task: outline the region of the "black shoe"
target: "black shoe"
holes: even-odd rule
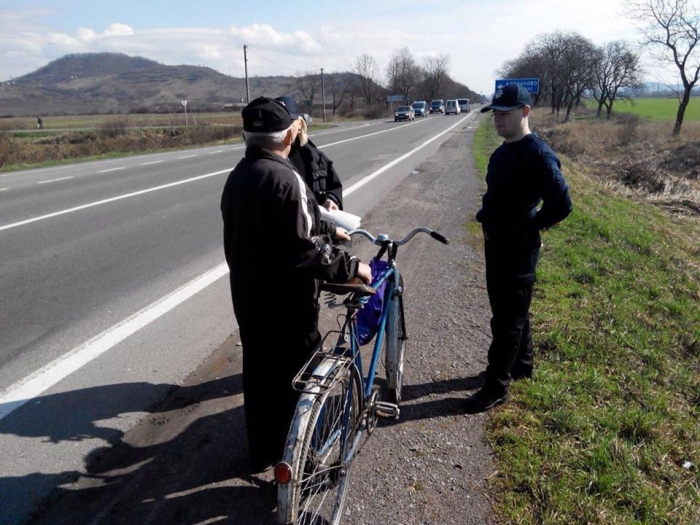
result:
[[[498,393],[485,387],[466,399],[465,404],[465,412],[468,414],[473,414],[483,412],[503,403],[507,400],[507,392]]]
[[[524,379],[528,379],[532,378],[533,372],[533,367],[524,367],[522,368],[513,368],[511,371],[511,376],[514,381]]]

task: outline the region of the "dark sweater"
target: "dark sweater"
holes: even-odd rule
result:
[[[532,133],[513,143],[503,143],[490,157],[486,179],[487,190],[482,199],[482,209],[477,212],[476,218],[482,225],[489,240],[508,242],[523,240],[528,244],[535,243],[539,246],[539,230],[550,227],[567,217],[571,212],[573,207],[566,182],[561,172],[561,164],[552,150],[540,137]]]

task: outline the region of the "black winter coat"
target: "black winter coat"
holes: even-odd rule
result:
[[[344,282],[356,275],[359,259],[332,245],[333,226],[322,220],[314,196],[290,162],[275,154],[248,146],[244,157],[229,175],[221,198],[221,209],[224,225],[224,246],[226,259],[230,269],[230,282],[235,313],[240,325],[260,323],[260,316],[268,317],[272,314],[286,314],[298,319],[316,319],[317,280]]]
[[[309,140],[305,146],[299,146],[297,142],[293,145],[289,155],[289,159],[314,193],[318,204],[322,206],[328,197],[335,202],[342,211],[343,207],[342,183],[332,161]]]

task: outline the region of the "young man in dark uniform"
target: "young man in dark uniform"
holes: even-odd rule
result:
[[[297,126],[284,106],[271,98],[259,97],[242,110],[246,153],[228,177],[220,202],[224,225],[224,249],[230,272],[230,281],[234,311],[239,327],[243,351],[243,390],[251,472],[262,472],[280,461],[298,396],[291,386],[292,379],[316,349],[321,339],[318,329],[318,280],[345,282],[356,276],[368,283],[371,277],[369,267],[350,254],[333,246],[331,239],[348,239],[347,233],[322,220],[313,194],[287,158],[297,133]]]
[[[507,85],[496,92],[491,105],[484,108],[480,112],[493,111],[496,133],[506,140],[490,157],[486,178],[487,189],[476,217],[482,225],[484,235],[487,289],[492,312],[491,327],[492,335],[484,386],[466,400],[466,413],[482,412],[507,400],[507,390],[511,380],[531,377],[533,370],[533,346],[530,329],[529,313],[541,243],[540,231],[556,224],[568,216],[573,209],[566,182],[561,172],[561,164],[549,146],[529,129],[528,119],[532,102],[527,89],[517,85]]]

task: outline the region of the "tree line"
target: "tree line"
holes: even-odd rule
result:
[[[454,80],[449,73],[450,59],[448,54],[427,57],[421,62],[417,61],[408,48],[404,47],[393,51],[386,69],[382,71],[376,58],[364,52],[355,58],[350,72],[336,72],[307,71],[299,73],[293,77],[293,88],[300,99],[312,107],[319,104],[319,99],[324,97],[328,108],[334,114],[343,106],[350,109],[361,107],[368,111],[386,111],[388,95],[401,95],[405,101],[463,98],[475,100],[481,96],[467,86]]]
[[[637,45],[621,40],[616,40],[597,46],[578,33],[558,31],[536,37],[515,60],[506,62],[498,72],[504,78],[536,77],[540,79],[540,91],[535,96],[534,104],[550,105],[552,113],[564,112],[564,122],[568,121],[573,107],[581,102],[585,95],[596,100],[598,116],[605,110],[606,117],[610,118],[616,100],[630,97],[642,89],[644,71],[640,64],[641,53],[647,51],[653,58],[677,70],[683,88],[676,91],[679,103],[673,134],[678,135],[681,130],[685,112],[692,92],[700,76],[700,12],[697,5],[685,0],[627,0],[627,15],[643,23],[641,42]]]

